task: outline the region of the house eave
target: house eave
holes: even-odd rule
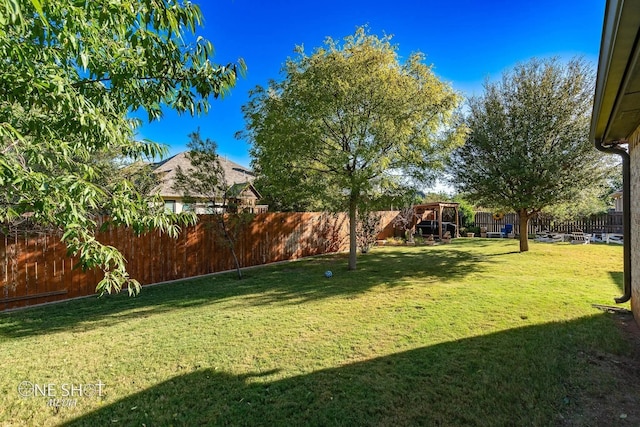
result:
[[[638,42],[640,25],[640,2],[627,0],[607,0],[601,43],[591,128],[591,140],[605,142],[626,142],[640,123],[640,51],[640,46]]]

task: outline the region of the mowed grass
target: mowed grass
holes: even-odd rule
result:
[[[622,293],[622,247],[601,245],[531,244],[531,251],[521,254],[516,240],[456,239],[453,244],[433,247],[380,247],[359,258],[359,270],[348,272],[344,253],[248,270],[242,282],[227,274],[145,288],[138,297],[91,298],[0,315],[0,419],[4,425],[353,425],[560,425],[565,416],[582,413],[580,398],[591,389],[600,394],[616,387],[615,382],[597,379],[586,354],[624,354],[629,350],[612,317],[591,304],[613,304],[612,298]],[[76,392],[72,407],[49,407],[49,397],[17,392],[24,380],[37,385],[52,384],[57,398],[72,385],[104,384],[102,394]],[[332,269],[334,276],[328,280],[322,274]]]

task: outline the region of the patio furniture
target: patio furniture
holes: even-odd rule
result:
[[[504,228],[501,229],[501,237],[507,238],[508,237],[513,237],[513,224],[506,224]]]
[[[623,244],[623,234],[608,234],[607,237],[607,243],[610,243]]]
[[[591,235],[589,234],[585,234],[582,232],[573,232],[571,235],[571,244],[586,244],[590,243]]]
[[[451,243],[452,238],[451,235],[450,231],[447,231],[444,235],[442,239],[441,240],[443,244],[446,244]]]
[[[551,243],[562,242],[564,241],[564,234],[560,233],[553,233],[548,231],[545,231],[535,237],[534,241],[541,242]]]

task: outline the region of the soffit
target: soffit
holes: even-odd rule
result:
[[[631,1],[607,1],[598,69],[598,74],[591,129],[592,139],[607,141],[615,141],[626,140],[640,124],[640,64],[638,60],[640,52],[638,40],[640,25],[640,0]]]

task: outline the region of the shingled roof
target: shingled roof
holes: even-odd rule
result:
[[[186,151],[176,155],[154,165],[154,172],[160,174],[162,182],[156,189],[162,197],[181,197],[182,193],[177,192],[171,187],[173,186],[178,166],[186,173],[191,167],[190,161],[186,155]],[[238,184],[252,183],[255,177],[254,173],[249,169],[222,157],[218,158],[224,171],[228,186],[232,186]]]

